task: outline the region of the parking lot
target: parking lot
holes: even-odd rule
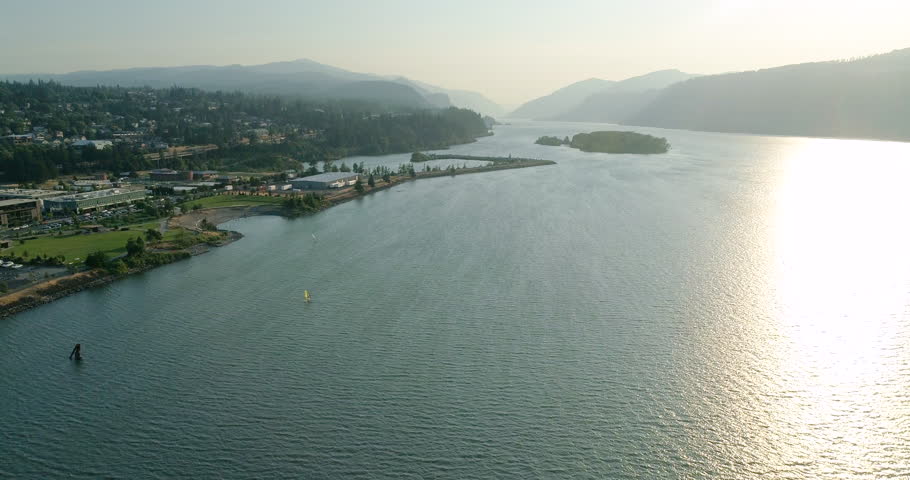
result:
[[[38,235],[56,231],[69,226],[73,225],[73,217],[60,217],[48,219],[39,224],[33,225],[26,225],[0,230],[0,237],[5,237],[29,235]],[[83,223],[93,223],[122,216],[133,214],[139,211],[138,207],[132,205],[108,209],[76,215],[77,221]]]

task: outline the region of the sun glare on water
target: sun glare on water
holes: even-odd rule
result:
[[[910,145],[872,141],[806,140],[786,157],[780,182],[776,189],[773,226],[773,306],[777,341],[775,354],[781,369],[778,395],[784,398],[786,423],[802,432],[794,442],[793,458],[816,465],[841,464],[846,479],[851,471],[875,471],[885,463],[889,446],[900,444],[902,432],[908,433],[909,406],[897,402],[907,384],[910,330],[910,228],[907,215],[910,204]]]

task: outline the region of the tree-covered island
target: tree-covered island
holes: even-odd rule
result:
[[[632,132],[610,131],[601,131],[589,133],[580,133],[573,136],[570,141],[567,136],[563,141],[554,136],[542,136],[535,143],[540,145],[553,146],[567,145],[585,152],[593,152],[623,154],[627,153],[636,154],[655,154],[666,153],[670,148],[670,144],[665,138]]]
[[[569,145],[571,141],[566,136],[564,139],[560,139],[554,136],[543,136],[537,139],[536,144],[548,146],[556,146]]]

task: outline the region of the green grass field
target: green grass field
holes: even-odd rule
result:
[[[185,212],[193,208],[194,205],[200,205],[201,208],[213,208],[237,206],[280,205],[283,199],[278,197],[239,195],[219,195],[191,201],[181,205]]]
[[[152,222],[130,226],[128,231],[117,231],[87,234],[75,234],[60,236],[51,236],[43,237],[33,240],[26,240],[24,244],[16,244],[14,248],[2,252],[2,256],[22,256],[27,252],[28,258],[32,258],[39,254],[53,257],[62,254],[66,259],[66,263],[74,262],[79,263],[83,262],[89,253],[100,250],[112,257],[126,253],[126,244],[129,239],[143,234],[149,228],[158,229],[158,222]],[[170,230],[165,233],[164,240],[168,240],[176,238],[182,230]]]

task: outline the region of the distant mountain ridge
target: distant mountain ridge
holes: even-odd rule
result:
[[[553,120],[604,123],[622,123],[632,115],[639,112],[656,98],[660,91],[655,88],[641,91],[616,92],[609,90],[591,95],[567,112],[547,118]]]
[[[559,115],[569,110],[592,94],[602,91],[617,83],[613,81],[591,78],[564,87],[548,95],[527,102],[511,112],[510,116],[518,118],[543,119]]]
[[[502,115],[503,109],[479,93],[445,89],[416,82],[401,77],[387,78],[372,74],[353,72],[305,59],[248,66],[234,65],[220,66],[202,65],[171,67],[152,67],[94,71],[87,70],[61,74],[38,74],[0,75],[0,79],[15,81],[27,81],[33,79],[53,80],[65,85],[82,86],[111,85],[164,88],[172,86],[194,87],[206,90],[237,90],[261,94],[296,96],[314,100],[340,99],[365,101],[384,106],[422,109],[455,106],[474,109],[483,114]]]
[[[463,108],[468,108],[484,115],[488,115],[496,117],[503,117],[507,112],[503,107],[479,93],[465,90],[457,90],[447,89],[404,77],[393,77],[393,81],[403,83],[412,86],[420,91],[425,91],[429,95],[445,95],[453,105]]]
[[[572,108],[559,115],[550,116],[550,119],[577,121],[620,123],[630,115],[638,112],[656,98],[660,90],[668,86],[698,76],[675,70],[663,70],[627,79],[616,83],[610,87],[587,97]]]
[[[528,102],[512,112],[511,116],[520,118],[573,120],[582,121],[608,121],[590,113],[592,101],[596,103],[607,98],[611,100],[618,99],[624,103],[628,103],[628,99],[621,98],[628,93],[634,98],[639,98],[641,93],[651,90],[660,89],[677,82],[697,76],[676,70],[662,70],[619,81],[612,81],[593,78],[572,84],[556,91],[549,95]],[[575,113],[579,108],[581,112]],[[599,100],[599,96],[605,96]]]
[[[856,60],[807,63],[753,71],[701,77],[669,86],[637,112],[627,115],[622,124],[710,131],[807,136],[910,140],[910,48]]]
[[[579,121],[722,132],[845,138],[865,138],[910,141],[910,48],[847,61],[831,61],[797,64],[759,70],[703,76],[697,76],[673,70],[664,70],[614,83],[566,107],[579,96],[566,96],[564,91],[577,89],[578,83],[528,103],[513,112],[513,116],[547,120]]]

